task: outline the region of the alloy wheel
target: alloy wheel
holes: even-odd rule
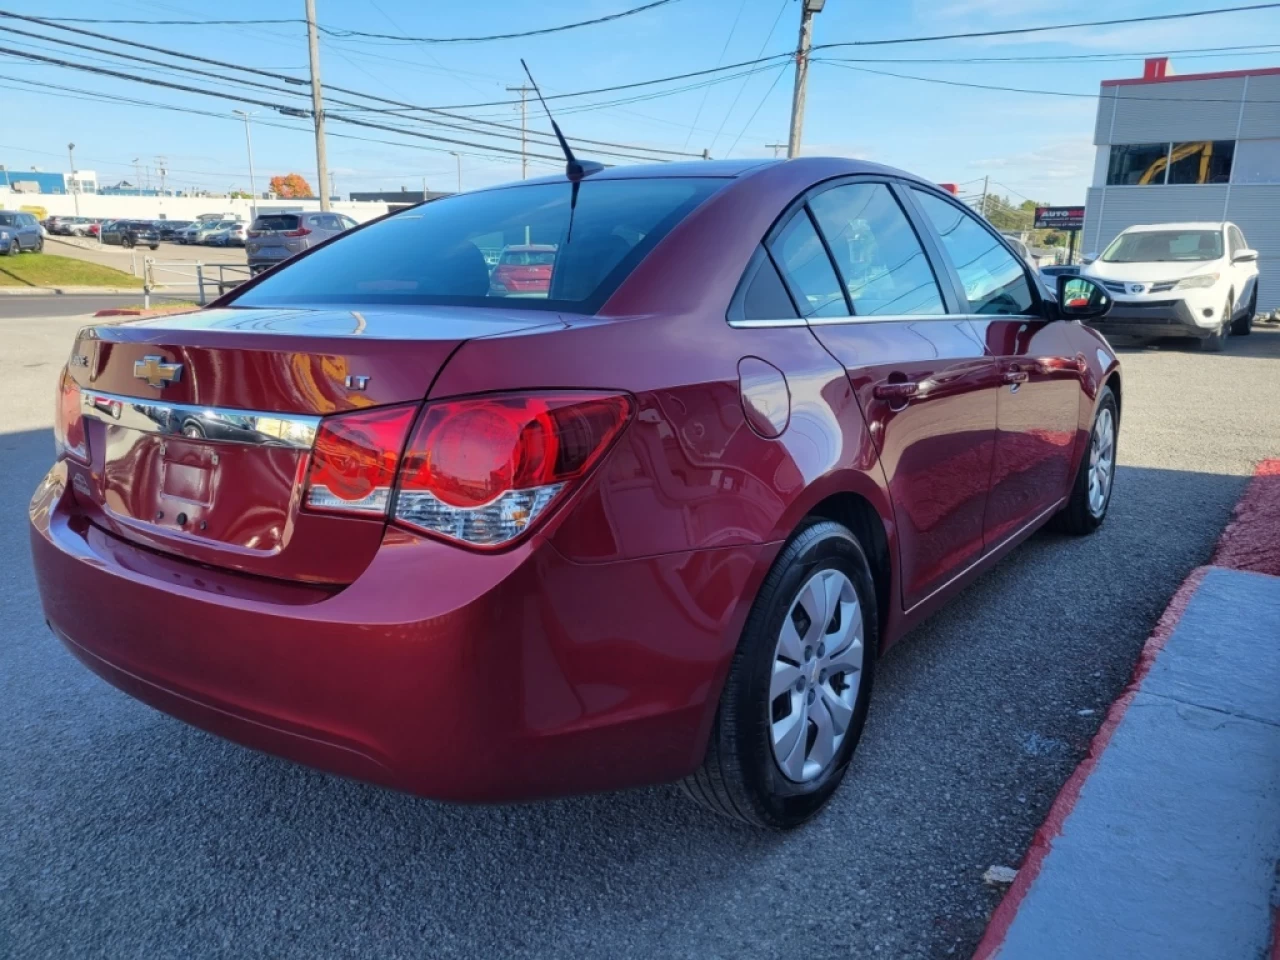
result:
[[[1096,518],[1104,512],[1113,476],[1115,443],[1115,424],[1111,410],[1105,407],[1099,411],[1092,435],[1089,456],[1089,471],[1088,502],[1090,511]]]
[[[781,772],[792,782],[812,781],[830,767],[850,727],[860,687],[864,648],[863,616],[857,593],[850,579],[838,569],[823,569],[813,574],[801,588],[784,619],[775,650],[770,688],[770,735],[775,759]]]

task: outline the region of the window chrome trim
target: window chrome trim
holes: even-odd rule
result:
[[[774,328],[862,324],[886,322],[904,322],[978,320],[990,321],[995,320],[1029,322],[1046,322],[1046,317],[1030,314],[1017,315],[1005,314],[944,313],[936,314],[871,315],[833,317],[811,317],[807,319],[788,318],[772,319],[741,319],[728,321],[729,326],[736,328]]]
[[[161,402],[82,389],[80,404],[82,416],[113,426],[164,436],[185,436],[202,441],[264,446],[280,446],[300,450],[311,450],[320,424],[321,417]],[[195,437],[183,431],[193,425],[199,430]]]
[[[809,325],[804,318],[780,318],[778,319],[732,319],[727,321],[730,327],[744,329],[765,328],[802,327]]]

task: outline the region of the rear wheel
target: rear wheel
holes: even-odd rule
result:
[[[1053,518],[1052,526],[1061,532],[1076,535],[1086,535],[1095,531],[1105,518],[1111,497],[1115,472],[1118,431],[1118,407],[1111,387],[1103,387],[1097,406],[1088,449],[1081,463],[1066,506]]]
[[[129,235],[125,234],[121,236],[121,247],[130,248],[134,246],[134,241]]]
[[[878,638],[876,604],[870,566],[859,542],[847,528],[831,521],[812,519],[792,538],[774,563],[753,606],[730,669],[702,767],[682,783],[691,797],[712,811],[757,826],[784,829],[798,826],[819,811],[841,783],[863,728],[871,692]]]
[[[1256,314],[1257,292],[1256,287],[1253,291],[1245,314],[1235,320],[1232,326],[1232,335],[1245,336],[1252,334],[1254,318]]]

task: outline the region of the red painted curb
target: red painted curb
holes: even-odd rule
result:
[[[1176,592],[1141,650],[1130,680],[1121,694],[1112,705],[1090,744],[1088,753],[1066,781],[1054,801],[1044,822],[1035,834],[1014,882],[992,915],[985,933],[973,956],[973,960],[989,960],[1002,946],[1022,902],[1039,873],[1043,863],[1076,803],[1086,781],[1093,771],[1157,656],[1168,640],[1206,573],[1206,566],[1192,571]]]
[[[1233,512],[1233,518],[1220,539],[1212,560],[1214,565],[1280,576],[1280,459],[1270,459],[1260,463],[1243,496]]]

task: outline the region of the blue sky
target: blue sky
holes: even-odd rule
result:
[[[815,63],[812,69],[803,152],[857,156],[902,167],[938,181],[967,182],[989,174],[1001,194],[1060,203],[1082,203],[1093,162],[1094,100],[954,87],[863,72],[851,66],[952,81],[1096,94],[1101,79],[1141,75],[1141,58],[1020,63]],[[566,92],[650,79],[784,52],[796,44],[798,0],[677,0],[660,8],[612,23],[541,37],[483,43],[425,45],[325,39],[321,54],[324,82],[419,105],[457,105],[508,99],[505,86],[521,82],[520,57],[526,58],[546,92]],[[167,157],[170,185],[248,188],[243,125],[229,112],[240,104],[0,56],[0,92],[4,105],[0,160],[11,169],[66,170],[66,143],[76,142],[76,167],[96,170],[104,184],[134,178],[134,159],[154,168],[157,156]],[[619,98],[620,94],[556,101],[562,127],[574,136],[717,156],[771,156],[766,144],[786,140],[792,85],[791,67],[776,65],[753,75],[638,102],[570,112],[570,105]],[[1277,48],[1257,53],[1173,54],[1175,68],[1184,73],[1280,65],[1280,9],[1173,22],[1064,31],[1023,37],[837,49],[816,55],[884,60],[1128,54],[1275,41]],[[815,44],[1136,16],[1236,4],[1244,0],[1118,0],[1109,4],[1063,5],[1057,0],[829,0],[815,21]],[[636,5],[640,0],[556,0],[426,4],[404,0],[317,0],[318,19],[328,26],[396,34],[451,36],[520,31],[604,15]],[[328,160],[340,193],[362,189],[453,189],[456,173],[454,147],[333,123],[330,132],[404,141],[403,147],[330,137]],[[304,78],[308,57],[301,24],[258,26],[161,26],[77,24],[87,29]],[[147,19],[300,18],[304,0],[224,0],[216,5],[190,0],[7,0],[3,8],[36,16]],[[298,171],[314,183],[314,147],[308,123],[262,110],[254,127],[254,157],[259,189],[271,174]],[[72,93],[38,93],[13,78],[206,110],[218,116],[199,116],[96,101]],[[462,156],[463,186],[474,187],[520,177],[519,159]],[[108,58],[0,31],[0,45],[105,66]],[[518,125],[518,107],[467,108],[471,115]],[[217,79],[138,72],[142,75],[228,91]],[[98,41],[0,19],[1,24],[105,46]],[[474,139],[466,133],[404,124],[445,136]],[[279,103],[278,93],[243,90],[245,95]],[[548,130],[544,118],[530,110],[530,127]],[[633,90],[647,95],[694,82]],[[533,164],[530,174],[550,172],[555,164]],[[398,123],[403,120],[362,114],[367,119]]]

